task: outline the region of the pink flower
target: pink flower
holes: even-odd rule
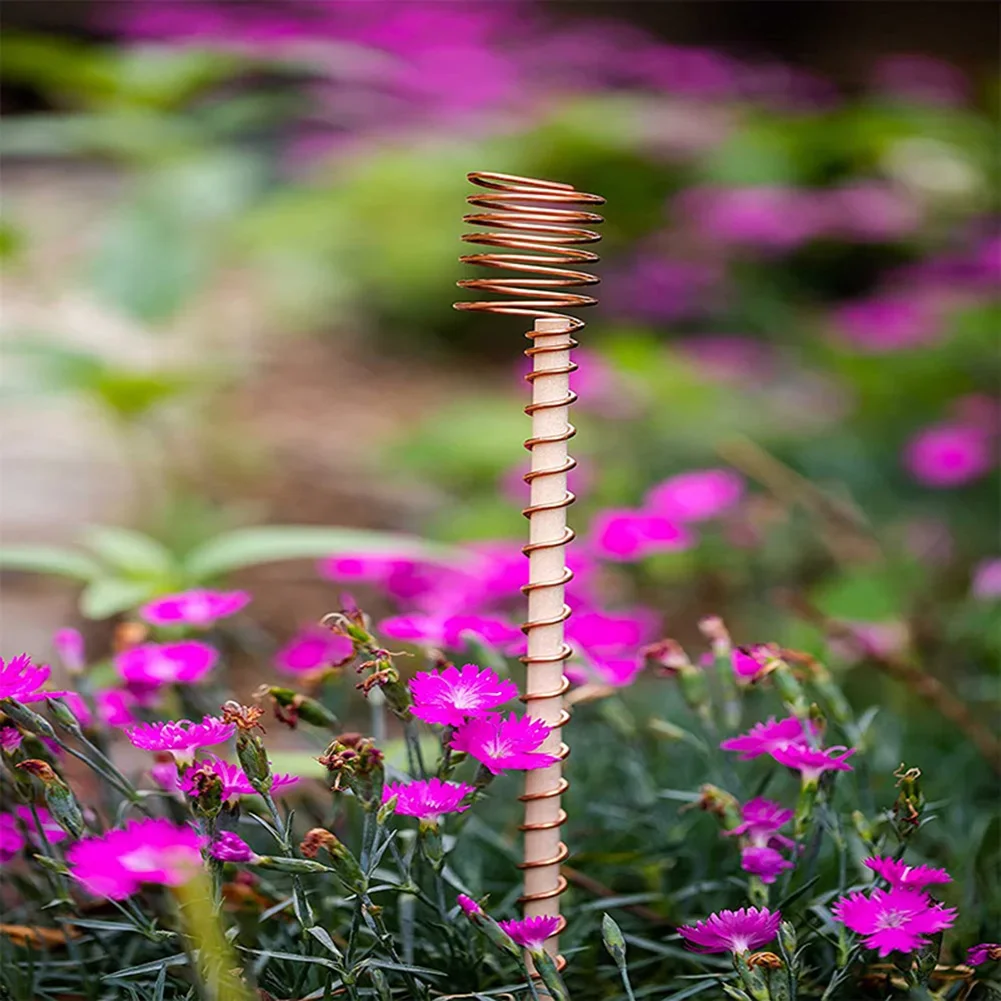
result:
[[[698,371],[699,375],[708,380],[746,385],[749,380],[758,383],[766,383],[775,376],[776,362],[774,349],[763,342],[746,337],[731,335],[715,335],[709,334],[680,340],[673,345]]]
[[[189,640],[166,644],[147,643],[123,651],[115,656],[114,665],[120,675],[127,683],[156,687],[168,684],[184,684],[195,683],[207,675],[217,663],[219,655],[215,648],[197,641]]]
[[[804,744],[793,743],[773,748],[770,753],[774,760],[786,766],[800,771],[803,783],[815,783],[825,771],[852,771],[853,767],[846,763],[848,758],[855,753],[855,749],[836,748],[814,749]]]
[[[230,739],[235,731],[235,723],[225,723],[217,717],[205,716],[199,724],[186,719],[175,721],[138,724],[127,731],[128,738],[135,747],[149,751],[170,751],[177,762],[189,762],[193,760],[195,749],[222,743]]]
[[[704,469],[679,474],[664,481],[652,488],[645,497],[645,504],[648,509],[673,521],[682,523],[704,520],[717,517],[738,503],[744,493],[744,480],[738,473],[725,469]]]
[[[158,626],[188,625],[200,628],[209,628],[222,618],[228,617],[242,610],[251,600],[251,595],[244,591],[221,592],[197,589],[159,598],[142,606],[138,613],[148,623]]]
[[[980,562],[975,569],[971,589],[972,597],[982,600],[989,600],[1001,597],[1001,558],[992,558]]]
[[[957,487],[981,478],[993,468],[997,459],[993,452],[990,435],[978,428],[957,423],[949,424],[943,423],[926,428],[913,437],[906,446],[903,455],[903,462],[910,474],[919,482],[928,487],[942,489]]]
[[[784,858],[776,849],[766,846],[748,845],[741,849],[741,868],[746,872],[759,877],[763,883],[768,884],[774,883],[776,879],[783,871],[794,868],[794,863]]]
[[[311,627],[300,632],[275,655],[275,666],[281,671],[288,674],[298,674],[332,666],[339,666],[350,660],[354,655],[354,644],[348,637],[320,627]]]
[[[878,950],[879,956],[884,958],[894,951],[910,953],[928,944],[928,937],[953,925],[957,911],[932,901],[925,893],[911,889],[892,889],[888,891],[874,890],[868,895],[858,891],[840,898],[832,908],[833,917],[864,937],[866,947]]]
[[[553,916],[538,916],[520,919],[503,921],[498,923],[500,927],[517,944],[531,952],[535,952],[541,949],[546,941],[557,933],[560,927],[560,918]]]
[[[136,892],[142,883],[176,886],[183,884],[201,867],[201,849],[207,840],[189,827],[178,826],[164,819],[146,819],[130,822],[122,829],[113,830],[101,836],[81,839],[67,850],[66,859],[71,873],[92,895],[121,900]]]
[[[619,687],[631,684],[643,668],[643,659],[640,655],[640,648],[651,639],[658,625],[658,616],[647,609],[636,609],[612,615],[594,611],[576,610],[567,622],[566,637],[591,670],[582,670],[571,664],[568,676],[578,675],[581,682],[594,681]]]
[[[836,335],[844,342],[859,350],[871,353],[883,353],[921,346],[936,340],[944,333],[938,309],[933,309],[928,301],[909,295],[881,295],[843,305],[833,315],[833,324]]]
[[[72,674],[80,674],[86,666],[84,641],[82,634],[78,630],[70,628],[57,630],[53,637],[53,644],[63,664],[68,672]]]
[[[831,235],[854,240],[878,242],[900,239],[914,232],[920,224],[922,215],[919,205],[903,191],[885,184],[865,181],[827,191],[823,208],[827,219],[827,228]]]
[[[495,775],[506,769],[529,770],[547,767],[559,760],[556,756],[538,751],[539,746],[549,737],[550,728],[542,721],[526,716],[519,718],[512,714],[506,719],[497,713],[483,718],[468,720],[457,729],[451,740],[453,750],[466,752],[479,761],[489,771]]]
[[[49,811],[45,807],[35,806],[38,819],[46,838],[50,844],[58,844],[70,837],[67,833],[55,820]],[[25,826],[34,841],[37,831],[31,808],[26,806],[16,806],[14,812]]]
[[[138,704],[135,697],[129,691],[118,689],[107,689],[94,692],[94,701],[100,721],[106,725],[119,727],[129,725],[137,720],[132,710]],[[93,722],[93,716],[84,698],[78,692],[67,692],[62,698],[84,728],[90,727]]]
[[[222,797],[224,801],[232,802],[242,795],[255,795],[256,791],[242,768],[221,759],[214,755],[210,755],[205,759],[197,762],[197,766],[187,768],[177,781],[177,786],[188,795],[194,797],[198,796],[198,780],[196,775],[200,772],[215,775],[222,784]],[[272,794],[298,783],[299,778],[286,774],[274,774],[271,789]]]
[[[808,242],[825,228],[821,208],[812,192],[788,188],[771,187],[717,188],[689,188],[676,200],[680,211],[709,239],[727,245],[754,247],[760,250],[787,251]]]
[[[689,531],[662,515],[634,509],[609,509],[599,513],[593,520],[590,529],[590,540],[597,554],[607,559],[626,562],[638,560],[657,553],[685,550],[695,544],[695,539]]]
[[[414,699],[413,715],[427,723],[458,727],[466,718],[482,717],[492,710],[516,697],[518,693],[517,687],[511,680],[502,680],[490,668],[480,669],[468,663],[460,670],[453,666],[440,671],[419,672],[410,682],[410,689]]]
[[[516,652],[512,647],[521,646],[523,639],[520,629],[508,620],[498,616],[413,614],[394,617],[382,621],[378,627],[381,634],[404,642],[443,647],[450,649],[461,649],[465,644],[462,634],[469,633],[503,652]]]
[[[0,750],[11,753],[17,749],[21,744],[23,740],[23,736],[18,728],[13,725],[5,725],[0,728]]]
[[[752,846],[767,847],[772,840],[777,840],[787,846],[792,846],[793,842],[776,833],[794,817],[794,811],[783,807],[779,803],[761,798],[754,798],[742,806],[742,821],[738,826],[724,833],[733,836],[745,836]]]
[[[891,857],[871,857],[864,860],[863,864],[891,884],[891,889],[921,889],[928,885],[948,883],[952,881],[951,877],[945,869],[925,866],[909,866],[901,860],[896,860]]]
[[[387,803],[393,796],[398,797],[393,812],[400,815],[416,817],[424,823],[437,824],[442,814],[466,812],[471,804],[462,802],[475,791],[474,787],[466,784],[443,781],[435,777],[428,780],[418,780],[407,783],[387,783],[384,788],[382,803]]]
[[[258,858],[247,843],[233,832],[224,831],[217,836],[208,849],[210,855],[217,860],[225,862],[250,862]]]
[[[698,315],[703,309],[713,289],[720,281],[720,268],[679,260],[668,259],[646,250],[632,259],[626,268],[615,271],[602,281],[609,286],[602,301],[616,316],[657,323],[668,323]],[[622,409],[622,403],[618,403],[615,413]]]
[[[481,916],[485,913],[482,908],[478,903],[468,896],[464,894],[458,894],[456,899],[460,908],[467,917],[476,917]]]
[[[734,910],[725,910],[712,914],[706,920],[697,922],[691,926],[681,926],[677,929],[693,951],[704,953],[730,952],[740,955],[752,949],[758,949],[769,942],[775,937],[781,923],[781,913],[771,912],[766,908],[751,908]]]
[[[25,840],[14,816],[9,813],[0,813],[0,863],[5,863],[16,857],[22,851],[26,844]]]
[[[762,652],[757,648],[735,648],[731,654],[731,663],[734,674],[738,682],[750,683],[759,675],[767,662],[767,654]]]
[[[977,966],[989,961],[994,961],[1001,960],[1001,944],[997,943],[980,943],[970,948],[967,954],[966,961],[968,965]]]
[[[756,723],[748,733],[722,741],[720,745],[721,749],[740,752],[740,760],[750,760],[764,754],[771,754],[775,749],[785,747],[791,744],[808,745],[808,739],[804,730],[804,722],[797,718],[790,717],[777,721],[771,716],[767,721]],[[811,721],[808,725],[815,735],[817,732],[816,725]]]
[[[51,673],[50,667],[43,665],[33,665],[28,654],[20,654],[6,662],[0,656],[0,699],[13,698],[23,703],[39,701],[49,697],[62,696],[63,692],[41,691],[42,687],[48,680]]]

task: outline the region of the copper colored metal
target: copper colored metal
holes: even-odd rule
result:
[[[600,241],[600,234],[587,227],[604,221],[601,216],[580,207],[604,204],[602,196],[581,192],[567,184],[498,173],[476,172],[467,175],[472,183],[488,191],[467,197],[468,203],[485,211],[464,215],[464,221],[483,229],[462,236],[464,242],[502,249],[461,256],[462,263],[521,273],[519,277],[485,277],[458,281],[460,288],[514,298],[455,303],[455,309],[567,321],[571,332],[582,328],[584,321],[553,310],[573,309],[596,304],[590,295],[564,290],[597,285],[599,278],[576,267],[599,260],[598,255],[580,246]],[[575,532],[567,526],[559,538],[531,543],[522,548],[526,556],[541,549],[561,547],[574,540]],[[555,856],[521,863],[521,870],[560,865],[570,856],[568,846],[561,840]],[[565,641],[554,655],[521,657],[525,665],[565,662],[574,652]],[[531,471],[523,477],[529,485],[537,478],[568,473],[577,463],[569,456],[562,465]],[[571,784],[563,776],[553,788],[519,797],[523,803],[562,796]],[[528,518],[540,511],[564,508],[575,502],[574,494],[568,490],[555,502],[526,507],[522,513]],[[565,621],[572,612],[566,604],[557,616],[527,621],[520,627],[526,635],[537,628]],[[567,889],[567,879],[561,874],[554,889],[521,896],[520,903],[556,898]],[[542,444],[569,440],[577,432],[569,422],[563,433],[549,437],[531,437],[524,442],[529,451]],[[545,408],[568,407],[578,396],[570,390],[566,396],[553,401],[529,404],[524,411],[530,416]],[[527,596],[532,590],[568,584],[574,573],[565,567],[561,576],[555,580],[533,581],[521,589]],[[533,342],[540,332],[532,330],[525,335],[534,343],[525,352],[530,359],[539,354],[569,350],[566,343],[553,347]],[[523,695],[521,701],[528,702],[562,697],[571,685],[565,675],[559,689]],[[565,366],[530,372],[525,378],[530,384],[542,375],[569,374],[579,367],[570,360]],[[522,832],[559,828],[568,818],[562,808],[554,821],[521,825]],[[569,720],[570,714],[563,708],[555,728],[562,728]],[[568,745],[561,742],[558,755],[562,762],[570,754]],[[566,965],[565,957],[556,957],[560,970]],[[561,915],[557,935],[567,923]],[[570,335],[570,350],[579,343]]]

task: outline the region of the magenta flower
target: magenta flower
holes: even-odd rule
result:
[[[731,654],[731,663],[734,674],[738,682],[745,683],[750,683],[759,675],[767,662],[767,656],[755,648],[735,648]]]
[[[0,813],[0,864],[8,862],[19,854],[25,846],[26,842],[14,816],[9,813]]]
[[[1001,558],[992,558],[980,562],[975,569],[971,589],[971,593],[974,598],[981,600],[989,600],[1001,597]]]
[[[869,181],[857,183],[827,191],[824,208],[830,235],[853,240],[879,242],[899,239],[910,234],[920,225],[922,214],[918,203],[903,191],[887,184]]]
[[[66,851],[66,860],[72,875],[93,895],[122,900],[136,892],[142,883],[177,886],[189,880],[201,865],[201,849],[207,840],[191,828],[176,825],[164,819],[145,819],[130,822],[122,829],[113,830],[101,836],[85,838],[77,842]]]
[[[843,342],[859,350],[871,353],[882,353],[922,346],[939,339],[943,332],[941,317],[929,301],[909,295],[883,295],[846,304],[838,309],[832,319],[835,334]]]
[[[853,771],[852,765],[847,764],[847,759],[855,753],[855,749],[850,749],[834,747],[825,749],[815,749],[803,744],[789,744],[772,749],[770,753],[774,760],[801,773],[802,781],[807,784],[816,782],[822,774],[828,771]]]
[[[515,647],[522,645],[523,639],[520,629],[508,620],[498,616],[413,614],[399,616],[383,620],[378,627],[381,634],[404,642],[455,649],[464,647],[464,634],[469,633],[479,638],[487,644],[505,652],[516,652]]]
[[[792,841],[778,834],[779,830],[792,820],[795,811],[787,809],[777,802],[761,798],[754,798],[743,805],[741,823],[731,830],[724,833],[731,836],[745,836],[752,846],[767,847],[774,839],[788,847],[794,845]]]
[[[64,628],[57,631],[53,636],[53,644],[63,664],[70,674],[80,674],[86,666],[84,640],[82,635],[78,630],[70,628]]]
[[[0,726],[0,750],[11,753],[17,749],[21,744],[23,740],[23,736],[19,729],[13,725]]]
[[[41,691],[42,687],[48,680],[52,670],[46,665],[33,665],[28,654],[20,654],[6,661],[0,656],[0,699],[13,698],[23,703],[39,701],[49,697],[62,696],[64,692]]]
[[[460,908],[467,917],[476,917],[481,916],[485,913],[482,908],[478,903],[468,896],[464,894],[458,894],[456,899]]]
[[[107,689],[94,692],[94,701],[99,719],[104,724],[117,727],[127,726],[137,721],[132,709],[138,704],[136,699],[129,691],[118,689]],[[84,728],[90,727],[93,723],[93,715],[83,697],[78,692],[67,692],[62,698]]]
[[[186,625],[204,629],[213,626],[218,620],[235,614],[244,608],[251,600],[251,595],[244,591],[221,592],[198,589],[188,591],[159,598],[142,606],[138,613],[148,623],[158,626],[169,626]]]
[[[442,814],[465,812],[471,804],[462,802],[474,791],[474,787],[461,783],[446,782],[434,777],[428,780],[419,780],[408,783],[387,783],[384,788],[382,803],[386,803],[395,796],[397,801],[394,807],[394,813],[418,818],[422,823],[436,825]]]
[[[712,914],[706,920],[697,922],[691,926],[681,926],[677,929],[693,951],[704,953],[730,952],[740,955],[752,949],[758,949],[769,942],[775,937],[781,923],[781,913],[771,912],[766,908],[751,908],[735,910],[725,910]]]
[[[453,666],[440,671],[419,672],[410,682],[410,689],[414,699],[413,715],[427,723],[458,727],[465,719],[479,717],[516,697],[518,693],[517,687],[511,680],[502,680],[490,668],[480,669],[472,664],[467,664],[460,670]]]
[[[298,674],[313,671],[330,666],[340,666],[350,660],[354,655],[354,644],[348,637],[320,627],[311,627],[300,632],[275,655],[275,666],[281,671],[288,674]]]
[[[970,948],[967,953],[966,961],[968,965],[977,966],[989,961],[994,961],[1001,960],[1001,944],[997,943],[980,943]]]
[[[689,188],[676,200],[679,210],[708,239],[727,245],[754,247],[760,250],[787,251],[803,244],[821,233],[824,227],[822,208],[812,192],[788,188],[769,187],[723,188]]]
[[[233,832],[226,831],[220,833],[212,843],[208,850],[210,855],[219,861],[240,863],[251,862],[259,857],[253,851],[247,843]]]
[[[539,746],[549,737],[550,728],[542,721],[526,716],[519,718],[512,714],[506,719],[497,713],[483,718],[467,720],[455,731],[450,744],[454,750],[468,753],[495,776],[505,769],[530,770],[547,767],[560,760],[554,755],[538,751]]]
[[[242,768],[221,759],[214,755],[209,755],[208,758],[198,761],[196,767],[190,767],[177,779],[177,786],[188,795],[194,797],[198,796],[198,772],[207,773],[217,776],[222,784],[222,800],[228,802],[233,802],[241,795],[256,795],[256,791]],[[273,774],[271,790],[272,794],[298,783],[299,778],[286,774]]]
[[[35,809],[38,819],[46,838],[50,844],[57,844],[62,842],[70,836],[56,821],[47,809],[37,805]],[[37,832],[34,818],[30,807],[20,805],[15,807],[14,812],[24,825],[28,832],[33,841]]]
[[[746,337],[731,335],[710,335],[681,339],[673,345],[696,369],[703,378],[726,383],[738,383],[743,386],[750,380],[765,384],[775,376],[776,360],[774,349],[765,343]]]
[[[646,495],[645,504],[647,509],[673,521],[683,523],[714,518],[728,510],[738,503],[744,492],[744,480],[738,473],[725,469],[706,469],[692,471],[676,475],[653,487]]]
[[[772,716],[766,721],[755,724],[748,733],[724,740],[720,745],[721,749],[739,752],[741,760],[750,760],[764,754],[771,754],[776,749],[793,744],[808,745],[808,738],[804,729],[804,722],[796,717],[790,717],[777,721]],[[815,723],[810,721],[806,724],[815,736],[818,731]]]
[[[896,860],[891,857],[871,857],[864,860],[863,864],[891,884],[891,889],[922,889],[927,885],[948,883],[953,880],[944,868],[934,868],[922,865],[916,866],[909,866],[901,860]]]
[[[903,453],[903,462],[910,474],[924,486],[939,489],[958,487],[981,478],[992,469],[996,461],[990,435],[979,428],[957,423],[942,423],[925,428],[909,441]]]
[[[794,863],[786,859],[776,849],[766,846],[748,845],[741,849],[741,869],[750,874],[758,876],[764,884],[773,884],[782,871],[794,868]]]
[[[126,683],[156,687],[169,684],[185,684],[194,683],[205,677],[217,663],[219,655],[215,648],[197,641],[189,640],[166,644],[147,643],[119,652],[114,659],[114,666]]]
[[[914,889],[892,889],[888,891],[874,890],[868,896],[860,890],[840,898],[832,908],[833,917],[864,937],[866,947],[878,950],[879,956],[884,958],[894,951],[910,953],[928,944],[928,937],[953,925],[957,912],[931,900],[926,894]]]
[[[606,559],[625,562],[638,560],[657,553],[670,552],[691,548],[695,543],[695,537],[686,529],[660,514],[631,509],[609,509],[601,512],[593,519],[590,530],[590,541],[596,553]]]
[[[538,916],[520,919],[503,921],[498,923],[501,929],[516,943],[530,952],[538,952],[547,940],[557,933],[560,927],[560,918],[553,916]]]
[[[186,719],[175,721],[139,724],[127,731],[128,738],[135,747],[150,751],[170,751],[178,762],[193,761],[195,749],[222,743],[230,739],[235,731],[235,723],[226,723],[217,717],[205,716],[199,724]]]

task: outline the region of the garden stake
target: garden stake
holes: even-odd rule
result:
[[[576,433],[568,418],[568,408],[578,398],[569,388],[569,375],[577,368],[569,354],[577,342],[572,335],[584,322],[549,310],[593,305],[595,298],[557,289],[598,284],[596,276],[558,266],[596,262],[598,255],[572,245],[597,242],[601,235],[581,226],[603,222],[601,215],[567,206],[604,204],[602,197],[577,191],[570,185],[502,174],[469,173],[469,181],[492,192],[467,197],[470,204],[488,210],[464,216],[464,222],[487,227],[490,231],[464,234],[463,241],[524,252],[470,254],[459,258],[464,263],[519,272],[535,277],[466,279],[458,287],[526,298],[455,303],[455,309],[534,317],[534,328],[525,335],[533,342],[525,352],[533,366],[526,378],[532,388],[532,403],[524,409],[532,421],[532,435],[524,444],[531,454],[531,468],[524,478],[530,486],[530,504],[523,512],[529,519],[529,542],[522,551],[529,557],[528,616],[522,628],[527,637],[525,702],[528,714],[547,723],[553,730],[541,750],[560,758],[553,766],[526,772],[524,824],[524,892],[521,899],[526,917],[545,916],[560,917],[557,933],[545,944],[560,970],[566,962],[558,952],[558,935],[566,923],[559,913],[559,897],[568,885],[559,869],[570,853],[559,832],[567,817],[559,801],[569,785],[562,768],[570,749],[560,736],[569,717],[563,698],[569,686],[563,667],[574,651],[565,641],[564,625],[572,610],[565,602],[565,587],[574,575],[565,562],[566,547],[576,534],[567,526],[566,509],[576,498],[567,488],[567,475],[577,464],[568,454],[567,441]]]

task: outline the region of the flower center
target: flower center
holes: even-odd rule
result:
[[[907,923],[909,916],[907,912],[890,910],[880,916],[877,923],[880,929],[901,928]]]

